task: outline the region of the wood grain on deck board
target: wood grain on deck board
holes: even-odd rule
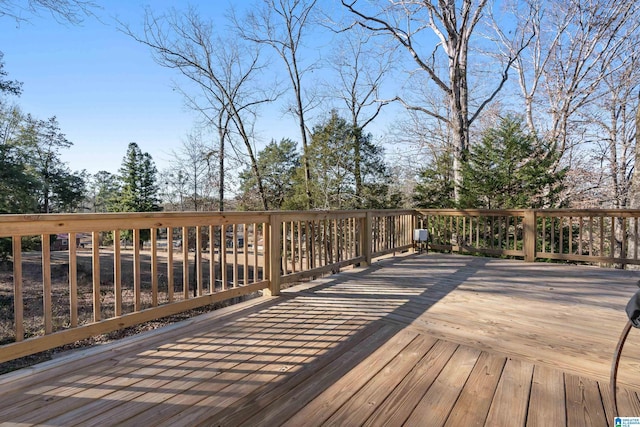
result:
[[[386,261],[370,268],[333,276],[319,284],[288,288],[282,297],[239,306],[223,314],[213,314],[135,338],[79,353],[22,372],[0,377],[0,420],[11,423],[131,425],[264,425],[297,424],[432,425],[510,425],[606,425],[612,421],[611,398],[607,383],[613,347],[626,320],[623,307],[636,290],[637,272],[433,254]],[[618,389],[620,416],[640,416],[640,334],[632,330],[621,359]]]

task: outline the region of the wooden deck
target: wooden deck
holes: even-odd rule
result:
[[[157,331],[77,353],[35,367],[0,377],[0,424],[25,426],[120,425],[142,426],[213,425],[290,425],[529,426],[597,426],[614,425],[608,381],[612,352],[626,320],[623,307],[635,290],[640,273],[592,268],[436,254],[408,255],[379,262],[369,269],[351,271],[286,290],[281,297],[254,300]],[[632,330],[620,366],[618,399],[621,416],[640,416],[640,332]]]

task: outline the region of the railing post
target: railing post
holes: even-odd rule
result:
[[[268,236],[268,242],[265,242],[264,247],[269,249],[268,250],[269,278],[270,284],[269,288],[265,290],[268,296],[276,296],[280,294],[281,274],[281,256],[282,242],[281,219],[280,215],[274,214],[270,214],[268,227],[269,231]]]
[[[417,245],[415,241],[413,240],[414,238],[414,230],[418,229],[418,215],[419,215],[418,211],[414,210],[412,214],[412,226],[410,231],[411,235],[410,238],[413,243],[412,245],[412,249],[415,254],[417,251]]]
[[[536,219],[535,210],[527,210],[524,212],[523,231],[523,243],[524,257],[526,262],[534,262],[536,258]]]
[[[371,256],[372,238],[372,215],[370,211],[367,211],[365,217],[360,219],[360,228],[361,232],[360,239],[361,254],[365,260],[361,265],[366,266],[371,265],[372,255]]]

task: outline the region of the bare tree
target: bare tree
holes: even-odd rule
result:
[[[635,165],[640,165],[640,150],[638,147],[638,141],[640,141],[640,91],[639,91],[636,105],[635,118],[635,137],[636,145],[634,154],[634,166],[630,193],[630,207],[634,209],[640,208],[640,171]]]
[[[255,9],[248,14],[246,21],[241,21],[234,16],[235,25],[244,38],[255,43],[272,47],[282,59],[289,77],[294,96],[294,102],[289,110],[297,119],[303,147],[303,154],[302,158],[305,175],[305,181],[307,201],[307,208],[311,208],[310,176],[310,167],[308,157],[309,134],[310,130],[306,122],[306,114],[312,106],[306,96],[303,80],[306,73],[311,70],[312,66],[306,67],[302,66],[301,50],[303,41],[311,25],[310,16],[316,5],[317,0],[262,0],[262,7]]]
[[[57,19],[75,24],[80,23],[87,16],[92,14],[92,10],[98,7],[94,1],[78,0],[24,0],[20,1],[8,0],[0,0],[0,17],[6,17],[14,19],[17,22],[23,22],[28,20],[24,14],[35,14],[43,10],[48,11]]]
[[[477,101],[476,111],[470,112],[470,90],[468,78],[468,66],[470,41],[487,5],[487,0],[444,0],[436,2],[432,0],[419,2],[412,0],[390,0],[386,5],[367,10],[358,0],[341,0],[342,4],[357,18],[357,24],[376,34],[382,34],[390,36],[407,52],[438,90],[446,96],[449,112],[446,116],[423,105],[412,105],[400,97],[396,98],[412,110],[419,111],[430,117],[447,123],[452,134],[453,154],[453,171],[455,187],[455,199],[459,200],[459,190],[462,184],[461,166],[464,161],[468,150],[470,126],[483,110],[495,97],[503,87],[508,78],[508,72],[518,52],[506,61],[494,87],[483,99]],[[446,72],[440,72],[440,61],[446,61]],[[436,36],[437,42],[424,42],[430,37]],[[431,46],[430,51],[424,46]]]
[[[355,193],[356,198],[363,194],[361,147],[362,137],[366,127],[374,121],[388,101],[381,100],[380,92],[383,81],[391,68],[393,55],[391,50],[379,44],[372,44],[371,35],[360,28],[356,27],[347,32],[341,32],[341,38],[335,43],[337,47],[329,61],[329,66],[335,70],[338,78],[329,83],[330,96],[338,98],[348,112],[353,129]],[[361,204],[361,199],[357,199],[357,203]]]
[[[525,104],[527,125],[534,134],[554,141],[562,154],[572,149],[578,141],[572,141],[572,135],[582,135],[574,128],[582,122],[579,113],[587,108],[602,93],[599,89],[605,79],[623,65],[619,58],[629,52],[629,40],[632,34],[636,33],[640,24],[637,2],[622,2],[614,0],[597,0],[587,2],[583,0],[527,0],[527,13],[519,17],[518,40],[532,40],[531,44],[517,57],[514,66],[517,71],[520,90]],[[522,43],[515,45],[495,26],[506,47],[506,55],[513,56],[515,49],[519,49]],[[546,132],[542,130],[547,123],[549,128]]]
[[[275,95],[259,89],[252,80],[263,67],[258,49],[244,45],[237,39],[215,37],[212,22],[203,20],[195,9],[191,8],[183,14],[173,11],[167,15],[155,16],[151,11],[147,11],[144,27],[144,34],[140,36],[136,34],[126,25],[122,26],[124,32],[136,40],[152,49],[155,59],[160,65],[178,70],[201,91],[202,98],[192,97],[188,101],[208,118],[215,118],[220,135],[221,147],[225,138],[230,135],[228,124],[232,125],[244,146],[250,161],[251,167],[256,177],[264,208],[268,211],[268,205],[262,186],[262,181],[254,153],[252,127],[250,123],[255,117],[255,108],[261,104],[273,101]]]
[[[214,197],[214,190],[219,186],[214,171],[209,165],[213,155],[210,148],[204,141],[204,136],[201,129],[196,128],[187,134],[179,151],[174,151],[171,156],[175,159],[170,168],[170,175],[174,176],[179,183],[180,197],[182,210],[187,209],[197,211],[206,211],[213,210]]]
[[[635,111],[637,107],[637,93],[640,81],[637,69],[638,65],[637,59],[629,57],[628,66],[618,72],[606,76],[603,81],[603,95],[597,99],[592,108],[580,114],[590,123],[591,131],[595,133],[593,138],[599,149],[597,160],[604,166],[602,170],[607,189],[608,200],[602,200],[612,207],[618,209],[630,207],[629,199],[635,148]]]

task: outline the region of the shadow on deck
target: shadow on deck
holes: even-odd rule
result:
[[[624,306],[635,289],[640,272],[616,271],[595,268],[446,255],[432,254],[408,256],[382,261],[365,270],[355,270],[285,290],[282,297],[257,299],[166,328],[72,355],[0,377],[0,421],[22,425],[245,425],[461,425],[613,425],[608,380],[611,358],[619,334],[626,321]],[[623,354],[619,377],[619,407],[621,416],[640,416],[640,336],[633,331]]]

